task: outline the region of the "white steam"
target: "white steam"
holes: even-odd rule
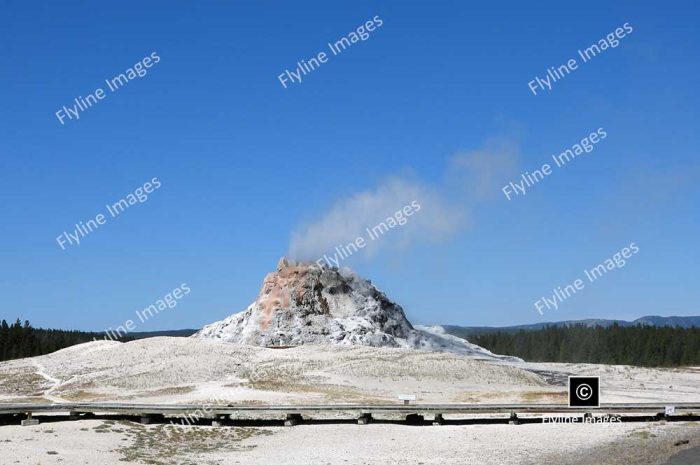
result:
[[[436,185],[430,185],[423,182],[396,176],[388,178],[374,189],[358,193],[338,201],[318,220],[291,233],[288,255],[290,259],[315,261],[327,253],[332,253],[337,246],[342,246],[362,238],[366,244],[359,252],[370,257],[382,249],[400,248],[404,249],[418,242],[432,242],[446,240],[465,228],[471,209],[475,202],[493,192],[497,192],[501,183],[513,168],[517,157],[517,149],[511,144],[502,143],[488,145],[483,149],[456,155],[450,160],[443,182]],[[381,223],[387,224],[400,217],[404,225],[396,225],[375,240],[367,231]],[[413,213],[409,216],[401,213],[405,208]]]

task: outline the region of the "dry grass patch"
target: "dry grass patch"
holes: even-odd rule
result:
[[[190,393],[194,391],[195,387],[191,385],[186,386],[181,386],[167,387],[154,390],[146,391],[142,391],[136,394],[137,397],[154,397],[161,396],[178,395],[182,395]]]
[[[629,437],[639,438],[644,440],[648,440],[648,439],[657,437],[657,435],[648,430],[644,429],[646,430],[638,430],[634,431],[629,434]]]
[[[566,403],[568,400],[566,392],[562,391],[508,391],[504,390],[502,391],[469,391],[460,393],[454,396],[452,400],[455,402],[466,403],[487,403],[491,404],[506,403],[548,404],[549,403]]]
[[[134,463],[154,465],[188,465],[210,463],[207,459],[207,454],[250,450],[255,446],[242,444],[247,439],[257,435],[272,435],[271,431],[260,428],[255,428],[192,426],[182,427],[171,425],[151,425],[147,426],[127,421],[107,421],[96,427],[94,431],[104,433],[110,432],[124,434],[129,443],[114,450],[123,456],[119,461]]]
[[[525,392],[520,394],[523,403],[531,403],[535,404],[544,403],[542,404],[551,403],[568,403],[568,397],[567,392],[563,391],[559,392],[543,391],[532,391],[530,392]]]
[[[87,391],[81,389],[81,390],[67,392],[55,393],[63,399],[70,401],[80,402],[81,401],[92,401],[107,400],[113,397],[95,392]]]
[[[298,394],[316,394],[323,397],[323,401],[331,403],[355,403],[366,402],[370,403],[381,402],[381,399],[375,399],[367,396],[367,392],[362,392],[357,389],[347,386],[328,384],[309,384],[298,382],[292,382],[275,379],[258,379],[247,384],[246,386],[252,389],[263,391],[270,391],[291,393]]]
[[[36,373],[36,369],[32,366],[27,366],[23,367],[18,367],[0,372],[0,394],[10,396],[21,396],[28,397],[41,396],[49,386],[46,380],[41,376]]]

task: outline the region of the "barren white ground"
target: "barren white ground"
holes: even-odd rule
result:
[[[159,465],[196,464],[296,465],[301,464],[403,464],[443,465],[472,463],[482,465],[565,464],[647,464],[664,463],[664,458],[681,449],[673,443],[688,437],[695,445],[700,434],[700,427],[697,423],[588,425],[526,425],[432,426],[416,427],[389,424],[349,425],[303,425],[294,427],[238,428],[229,427],[215,428],[205,426],[182,428],[165,425],[144,426],[134,423],[88,420],[79,422],[47,423],[32,427],[0,426],[0,441],[3,463],[54,465],[108,464],[125,463]]]
[[[565,402],[567,375],[601,375],[601,402],[700,402],[700,368],[654,369],[610,365],[496,362],[452,354],[424,352],[409,349],[329,346],[302,346],[286,349],[272,349],[227,343],[215,340],[160,337],[124,343],[104,341],[86,343],[43,356],[0,363],[0,402],[101,401],[176,403],[202,402],[211,403],[245,402],[250,403],[333,403],[396,402],[398,394],[416,394],[418,402],[437,403],[468,402],[506,403],[513,402],[544,403]]]
[[[143,403],[354,403],[397,402],[398,393],[416,394],[418,402],[435,403],[470,402],[499,403],[523,402],[534,403],[566,402],[566,378],[570,374],[602,376],[602,402],[700,402],[700,368],[652,369],[604,365],[535,363],[480,360],[460,355],[401,349],[309,345],[286,349],[272,349],[190,338],[154,338],[125,343],[101,341],[74,346],[49,355],[0,363],[0,402],[30,402],[113,401]],[[35,427],[0,426],[1,463],[29,464],[90,464],[101,463],[208,464],[358,464],[381,463],[450,464],[477,463],[482,464],[585,463],[586,457],[595,457],[594,463],[660,463],[658,456],[700,443],[699,423],[584,425],[454,425],[415,427],[397,424],[335,424],[256,428],[176,427],[90,420],[77,422],[43,423]],[[675,441],[688,437],[689,445],[674,447]]]

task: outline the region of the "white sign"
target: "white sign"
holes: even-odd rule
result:
[[[675,406],[665,406],[665,415],[671,415],[675,414]]]
[[[402,394],[398,396],[399,401],[400,400],[409,401],[415,401],[416,399],[416,395]]]

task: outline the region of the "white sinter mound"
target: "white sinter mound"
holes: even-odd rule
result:
[[[262,346],[294,346],[304,344],[358,345],[377,347],[398,347],[454,353],[489,359],[520,360],[515,358],[495,355],[483,348],[447,334],[439,327],[414,328],[407,319],[401,307],[390,300],[368,280],[364,279],[347,269],[320,267],[314,264],[289,262],[282,257],[275,272],[269,273],[265,278],[257,299],[244,311],[206,326],[192,337],[205,338],[215,338],[234,343]]]

